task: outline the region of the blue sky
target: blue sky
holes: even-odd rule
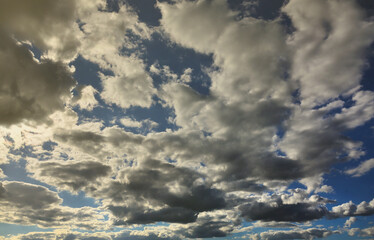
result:
[[[121,240],[130,239],[240,239],[263,240],[300,239],[372,239],[374,235],[374,93],[373,76],[374,4],[360,0],[292,0],[288,1],[250,0],[41,0],[32,1],[19,0],[0,3],[0,240],[73,239]]]

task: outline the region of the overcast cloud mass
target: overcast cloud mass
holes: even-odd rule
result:
[[[50,240],[201,239],[205,238],[267,240],[296,239],[369,239],[374,238],[374,72],[374,2],[366,0],[47,0],[0,0],[0,240]]]

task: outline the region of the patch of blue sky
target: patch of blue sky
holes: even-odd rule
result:
[[[34,57],[35,58],[39,60],[41,59],[42,52],[35,46],[32,44],[25,44],[25,45],[32,53]]]
[[[13,181],[17,181],[24,182],[37,185],[40,185],[48,188],[49,190],[56,191],[56,188],[32,178],[25,168],[27,162],[23,159],[21,159],[17,161],[11,161],[7,164],[1,164],[0,167],[4,173],[7,177],[2,180]]]
[[[127,109],[126,109],[124,117],[125,116],[132,116],[135,120],[140,121],[144,120],[149,119],[158,123],[158,126],[153,130],[160,131],[165,131],[166,129],[177,130],[178,128],[175,124],[169,121],[168,122],[168,118],[173,116],[173,110],[167,107],[162,106],[159,101],[158,97],[154,97],[154,104],[149,108],[148,109],[140,107],[134,106]]]
[[[4,237],[8,236],[9,237],[12,235],[25,234],[31,232],[50,232],[54,230],[51,228],[40,228],[36,226],[30,226],[14,224],[0,223],[0,236],[4,236]]]
[[[96,90],[101,91],[102,91],[102,87],[100,78],[99,77],[98,73],[103,71],[97,64],[91,62],[85,59],[81,56],[78,56],[74,61],[69,64],[70,66],[74,66],[75,67],[75,71],[73,75],[73,77],[77,80],[78,84],[83,85],[89,85],[93,86]],[[110,72],[106,72],[104,71],[107,74],[111,73]]]
[[[68,191],[61,191],[60,193],[59,191],[59,195],[63,200],[63,201],[61,205],[66,206],[68,206],[74,208],[79,208],[88,206],[89,207],[95,207],[93,208],[100,207],[94,198],[87,197],[83,191],[81,191],[77,194],[73,194]]]
[[[135,10],[138,15],[139,20],[146,23],[147,25],[152,26],[159,26],[159,20],[161,17],[161,13],[159,9],[155,7],[156,3],[156,0],[127,0],[128,4]]]
[[[363,201],[367,201],[367,202],[371,201],[374,197],[374,187],[372,183],[374,182],[374,174],[370,173],[360,177],[352,177],[340,172],[334,171],[333,173],[325,176],[325,180],[324,184],[332,186],[335,191],[327,195],[329,197],[337,200],[337,205],[351,201],[357,204]]]
[[[307,189],[305,185],[302,184],[297,181],[293,181],[288,187],[288,189],[294,189],[298,188],[306,190]]]
[[[192,68],[192,73],[190,86],[196,91],[202,94],[209,94],[210,78],[203,70],[210,67],[213,62],[213,56],[210,54],[206,55],[187,48],[182,47],[177,44],[173,43],[166,39],[158,33],[153,33],[151,41],[145,41],[144,44],[146,51],[144,55],[144,60],[148,68],[153,64],[157,64],[160,66],[168,66],[172,72],[181,75],[188,68]],[[166,82],[165,79],[155,78],[154,81],[154,85],[157,89],[162,84]]]
[[[272,20],[277,18],[280,14],[280,10],[286,1],[287,0],[280,0],[276,1],[270,0],[249,0],[251,1],[245,0],[228,0],[229,7],[233,10],[237,12],[239,17],[251,16],[251,17],[263,19],[268,20]]]
[[[12,161],[8,164],[4,164],[0,165],[0,167],[4,173],[8,177],[1,179],[8,181],[18,181],[43,186],[47,188],[52,191],[58,191],[55,187],[49,185],[32,178],[25,168],[26,164],[25,160],[22,159],[18,161]],[[93,198],[88,197],[81,191],[78,195],[74,195],[66,191],[63,191],[58,193],[63,200],[62,205],[76,208],[86,206],[96,207],[98,206]]]

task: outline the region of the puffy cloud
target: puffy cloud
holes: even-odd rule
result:
[[[344,224],[344,227],[348,228],[352,227],[350,226],[358,219],[355,217],[350,217],[349,220],[348,218]]]
[[[374,199],[369,202],[364,201],[357,205],[352,202],[353,201],[336,206],[333,207],[331,213],[330,211],[329,217],[332,218],[348,216],[369,216],[374,214]]]
[[[287,55],[285,44],[285,37],[278,22],[270,22],[254,19],[245,19],[239,22],[235,20],[235,13],[229,10],[226,1],[209,1],[202,0],[193,2],[187,1],[182,1],[172,5],[164,3],[158,4],[162,14],[161,25],[166,32],[173,40],[182,45],[204,53],[213,53],[214,63],[221,69],[211,73],[212,82],[211,91],[225,98],[225,101],[238,103],[255,98],[254,100],[267,96],[278,98],[288,91],[290,87],[286,82],[281,80],[283,73],[283,63]]]
[[[21,208],[26,208],[37,209],[48,208],[49,205],[58,204],[62,202],[55,192],[50,191],[46,188],[41,186],[33,185],[20,182],[3,182],[3,187],[2,200],[10,203]]]
[[[33,1],[21,0],[16,2],[12,1],[2,1],[0,4],[0,28],[4,30],[11,35],[14,35],[17,39],[30,41],[37,47],[46,52],[46,56],[55,60],[70,60],[76,56],[80,44],[79,37],[79,30],[78,26],[75,22],[76,18],[76,1],[70,0],[66,1],[56,0],[58,1],[41,0]]]
[[[91,186],[94,186],[100,183],[99,179],[110,175],[111,169],[110,167],[99,162],[91,161],[40,161],[34,162],[29,162],[28,166],[28,171],[33,173],[33,177],[43,182],[49,183],[62,189],[66,189],[75,192]]]
[[[364,56],[364,52],[373,40],[374,33],[373,22],[366,22],[364,12],[357,7],[355,1],[296,1],[294,0],[285,5],[283,10],[291,19],[293,25],[296,29],[288,43],[293,50],[292,61],[292,78],[300,82],[300,97],[303,106],[311,107],[322,104],[327,100],[336,98],[341,94],[349,91],[358,86],[361,79],[362,69],[365,65]]]
[[[355,177],[359,177],[365,174],[371,170],[373,167],[374,169],[374,158],[367,160],[360,163],[359,166],[356,167],[351,169],[346,170],[345,173],[349,175],[353,175]]]
[[[293,227],[325,217],[329,218],[365,216],[374,214],[372,201],[356,205],[351,202],[336,206],[329,211],[327,205],[335,201],[319,196],[319,192],[330,192],[332,188],[323,184],[323,176],[334,164],[361,157],[361,143],[348,139],[343,133],[369,121],[374,113],[373,92],[358,88],[363,63],[362,52],[370,44],[371,26],[353,3],[334,1],[299,1],[311,8],[310,12],[301,7],[297,1],[290,0],[283,9],[296,28],[289,39],[282,19],[264,20],[249,17],[239,18],[226,1],[181,1],[156,3],[162,14],[160,31],[178,44],[212,56],[213,65],[204,70],[211,79],[210,93],[202,94],[193,86],[194,78],[189,67],[178,74],[170,67],[153,64],[148,70],[146,55],[142,55],[142,42],[151,40],[152,30],[139,21],[134,11],[127,6],[119,4],[115,12],[103,1],[79,1],[75,2],[75,13],[67,15],[67,21],[78,17],[78,33],[71,31],[80,41],[80,46],[73,45],[70,52],[55,52],[54,46],[45,46],[29,34],[24,37],[39,44],[45,58],[67,60],[78,51],[84,59],[99,65],[102,89],[95,90],[91,85],[78,86],[74,98],[70,91],[75,83],[61,63],[35,59],[25,46],[10,38],[2,38],[5,65],[10,58],[10,64],[3,67],[5,72],[17,65],[27,66],[23,72],[13,71],[12,80],[3,80],[4,98],[19,98],[20,109],[8,121],[9,115],[3,115],[3,126],[32,119],[38,123],[52,119],[55,124],[48,126],[13,126],[9,129],[1,128],[3,137],[0,149],[5,158],[25,159],[29,176],[53,187],[75,193],[82,190],[101,205],[98,209],[88,207],[76,209],[61,206],[62,199],[56,193],[44,187],[17,182],[4,182],[0,188],[0,200],[4,205],[1,220],[8,223],[35,224],[44,227],[66,227],[94,229],[104,226],[102,214],[109,214],[105,221],[113,227],[131,227],[131,225],[164,222],[171,224],[117,233],[38,233],[19,236],[19,239],[55,238],[70,239],[168,239],[221,237],[258,227]],[[145,108],[152,105],[155,93],[166,113],[171,109],[170,122],[176,130],[152,131],[158,124],[149,119],[140,121],[136,112],[115,112],[119,108],[110,108],[114,116],[101,121],[101,108],[78,116],[73,106],[91,111],[101,103],[109,111],[109,104],[115,104],[123,108],[134,106]],[[252,236],[265,239],[311,239],[337,233],[331,230],[311,228],[286,231],[272,231]],[[39,95],[34,84],[45,85],[51,84],[49,92]],[[308,189],[286,189],[293,181],[298,181]],[[151,76],[161,77],[163,83],[156,91]],[[258,221],[245,230],[239,227],[243,221]],[[346,24],[348,18],[337,13],[346,10],[352,18],[352,23]],[[26,81],[23,74],[30,74],[32,80]],[[365,27],[353,30],[352,24]],[[13,105],[5,103],[1,105],[6,109]],[[349,36],[347,32],[352,30],[357,35]],[[65,35],[56,33],[57,40]],[[22,57],[13,57],[18,51]],[[36,199],[27,201],[28,196]],[[45,68],[52,72],[47,74]]]
[[[299,182],[306,186],[309,193],[314,191],[314,192],[318,193],[319,192],[332,192],[333,190],[331,186],[326,185],[322,185],[324,179],[323,179],[322,175],[316,175],[316,176],[300,179]]]
[[[1,222],[26,225],[37,225],[43,227],[73,226],[78,228],[91,229],[102,229],[106,227],[100,221],[103,217],[102,213],[90,207],[76,208],[78,209],[61,206],[62,200],[57,193],[50,190],[43,186],[13,181],[3,181],[0,186],[0,193],[1,211],[0,218]]]
[[[330,98],[320,98],[326,106],[314,110],[293,102],[293,91],[298,90],[303,91],[304,87],[291,78],[287,77],[288,61],[293,61],[296,55],[292,49],[302,52],[302,48],[291,44],[292,40],[286,44],[286,35],[278,21],[266,21],[250,18],[245,18],[239,21],[235,20],[235,16],[224,1],[181,1],[174,4],[158,3],[162,14],[161,25],[168,36],[177,43],[201,52],[213,54],[214,66],[218,68],[209,71],[212,83],[209,96],[199,94],[186,84],[175,82],[165,83],[159,96],[175,111],[175,123],[184,129],[196,129],[211,134],[209,141],[222,145],[218,148],[212,147],[208,154],[203,154],[206,163],[221,165],[225,172],[218,175],[239,178],[254,176],[267,179],[295,179],[315,176],[327,171],[335,163],[361,156],[360,143],[352,141],[342,134],[344,130],[361,125],[371,118],[374,112],[372,108],[363,108],[371,103],[371,92],[358,91],[350,93],[355,104],[351,107],[343,108],[341,113],[328,115],[335,110],[343,107],[344,101],[327,102]],[[361,65],[364,61],[361,54],[354,54],[362,51],[370,42],[366,40],[350,53]],[[292,8],[298,4],[291,2],[283,9],[299,27],[301,19],[293,16]],[[343,7],[350,7],[357,22],[364,21],[356,7],[347,3]],[[367,27],[363,32],[357,33],[367,36],[371,34]],[[296,28],[293,39],[304,30]],[[315,21],[319,22],[317,13],[310,16]],[[331,191],[327,185],[317,191]],[[313,2],[315,8],[320,8],[321,2]],[[271,169],[293,169],[289,171],[275,171]],[[347,91],[358,85],[359,77],[356,86],[347,85]],[[358,66],[353,69],[359,73],[362,68]],[[352,117],[362,112],[357,120]],[[200,28],[188,28],[193,24]],[[209,13],[200,15],[200,10]]]
[[[119,57],[118,62],[121,66],[118,67],[122,68],[113,76],[100,75],[103,82],[103,87],[104,89],[101,95],[103,99],[109,103],[113,103],[123,108],[127,108],[133,106],[150,107],[152,100],[152,96],[155,92],[155,89],[153,88],[152,81],[151,77],[145,72],[144,67],[145,67],[141,60],[133,57],[127,58]]]
[[[80,54],[86,59],[99,65],[101,69],[109,71],[113,74],[99,74],[102,81],[103,91],[100,96],[109,104],[116,104],[124,109],[133,106],[149,107],[152,102],[152,96],[156,92],[153,86],[152,79],[145,70],[145,66],[142,60],[137,56],[136,52],[130,56],[123,54],[121,49],[126,48],[136,50],[138,43],[132,43],[129,33],[141,39],[150,39],[151,30],[145,24],[138,21],[137,15],[133,12],[125,5],[121,5],[118,12],[101,11],[94,8],[90,11],[86,11],[84,15],[81,13],[82,30],[84,34],[80,50]]]
[[[198,173],[187,168],[177,167],[168,163],[150,159],[143,162],[137,167],[125,168],[119,174],[119,181],[113,181],[92,194],[97,197],[112,200],[108,207],[112,212],[114,216],[120,220],[117,224],[142,223],[147,223],[160,221],[181,222],[192,222],[196,220],[197,213],[211,210],[224,208],[226,205],[223,192],[205,185],[199,184],[199,180],[202,176]]]
[[[78,105],[80,109],[85,109],[89,111],[93,110],[94,107],[98,106],[98,102],[95,97],[95,95],[98,91],[91,86],[89,85],[80,85],[76,88],[77,92],[77,97],[76,95],[73,99],[73,104]]]
[[[371,227],[362,229],[359,231],[359,235],[365,237],[373,237],[374,235],[374,227]]]
[[[64,107],[64,98],[70,97],[70,90],[75,84],[70,72],[61,63],[44,60],[37,62],[29,51],[25,46],[18,44],[12,39],[4,34],[4,32],[0,31],[0,72],[2,76],[0,80],[1,87],[0,100],[0,109],[1,115],[0,120],[0,124],[5,125],[9,125],[29,120],[40,123],[48,121],[48,116],[56,110],[62,110]]]

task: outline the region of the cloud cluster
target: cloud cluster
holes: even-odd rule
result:
[[[61,60],[68,61],[72,59],[76,56],[80,43],[78,35],[79,31],[78,27],[75,23],[76,15],[76,1],[71,0],[65,1],[58,0],[56,1],[41,0],[33,1],[22,0],[17,2],[9,1],[3,1],[0,5],[0,29],[8,34],[13,35],[17,39],[23,41],[29,41],[44,52],[45,50],[47,57],[56,60]]]
[[[100,221],[105,216],[96,209],[88,207],[78,208],[77,209],[68,207],[61,206],[62,200],[57,193],[50,190],[43,186],[14,181],[3,181],[0,186],[1,215],[0,216],[1,222],[6,223],[29,225],[37,225],[43,227],[58,227],[67,226],[92,230],[105,228],[105,225]]]
[[[30,120],[38,123],[47,122],[49,115],[57,110],[62,110],[64,106],[64,98],[69,98],[71,89],[76,84],[67,68],[67,67],[60,63],[47,60],[38,61],[34,59],[33,55],[27,48],[5,34],[0,27],[0,71],[1,75],[0,84],[1,84],[0,107],[1,115],[0,120],[0,124],[8,126],[17,123]]]
[[[124,1],[37,1],[20,1],[25,4],[0,3],[0,87],[1,163],[22,160],[29,178],[39,181],[44,186],[9,180],[0,182],[0,222],[46,227],[96,230],[95,233],[64,231],[26,234],[3,239],[172,239],[224,237],[258,228],[286,228],[290,230],[272,230],[247,236],[253,239],[309,239],[322,238],[342,232],[314,227],[312,221],[351,217],[344,225],[349,228],[358,217],[374,215],[374,200],[356,205],[352,202],[340,204],[319,194],[333,192],[333,187],[324,184],[324,176],[335,164],[361,158],[364,154],[361,142],[348,138],[345,133],[365,124],[374,117],[374,92],[363,88],[360,83],[365,62],[364,52],[371,44],[374,36],[373,23],[353,1],[295,0],[286,1],[279,11],[279,17],[269,20],[243,15],[233,10],[226,0],[158,1],[154,7],[161,12],[160,25],[153,28],[140,21],[135,11]],[[201,69],[184,68],[178,74],[169,66],[148,61],[146,43],[150,43],[156,31],[167,43],[169,48],[187,48],[212,57],[212,65]],[[73,79],[73,69],[81,66],[73,61],[77,55],[97,66],[100,84],[95,86],[86,79]],[[63,200],[53,189],[77,194],[81,191],[96,201],[99,207],[72,208],[64,205]],[[373,158],[344,173],[357,177],[367,173],[373,166]],[[210,77],[209,91],[204,93],[196,86],[195,71]],[[111,227],[128,229],[121,232],[98,232]],[[359,236],[372,236],[372,228],[360,230]],[[167,116],[158,123],[153,113],[159,111]],[[302,183],[306,188],[289,187],[295,182]],[[161,80],[157,89],[153,79]],[[249,227],[243,227],[242,222],[250,222]],[[133,226],[145,228],[129,230]]]

